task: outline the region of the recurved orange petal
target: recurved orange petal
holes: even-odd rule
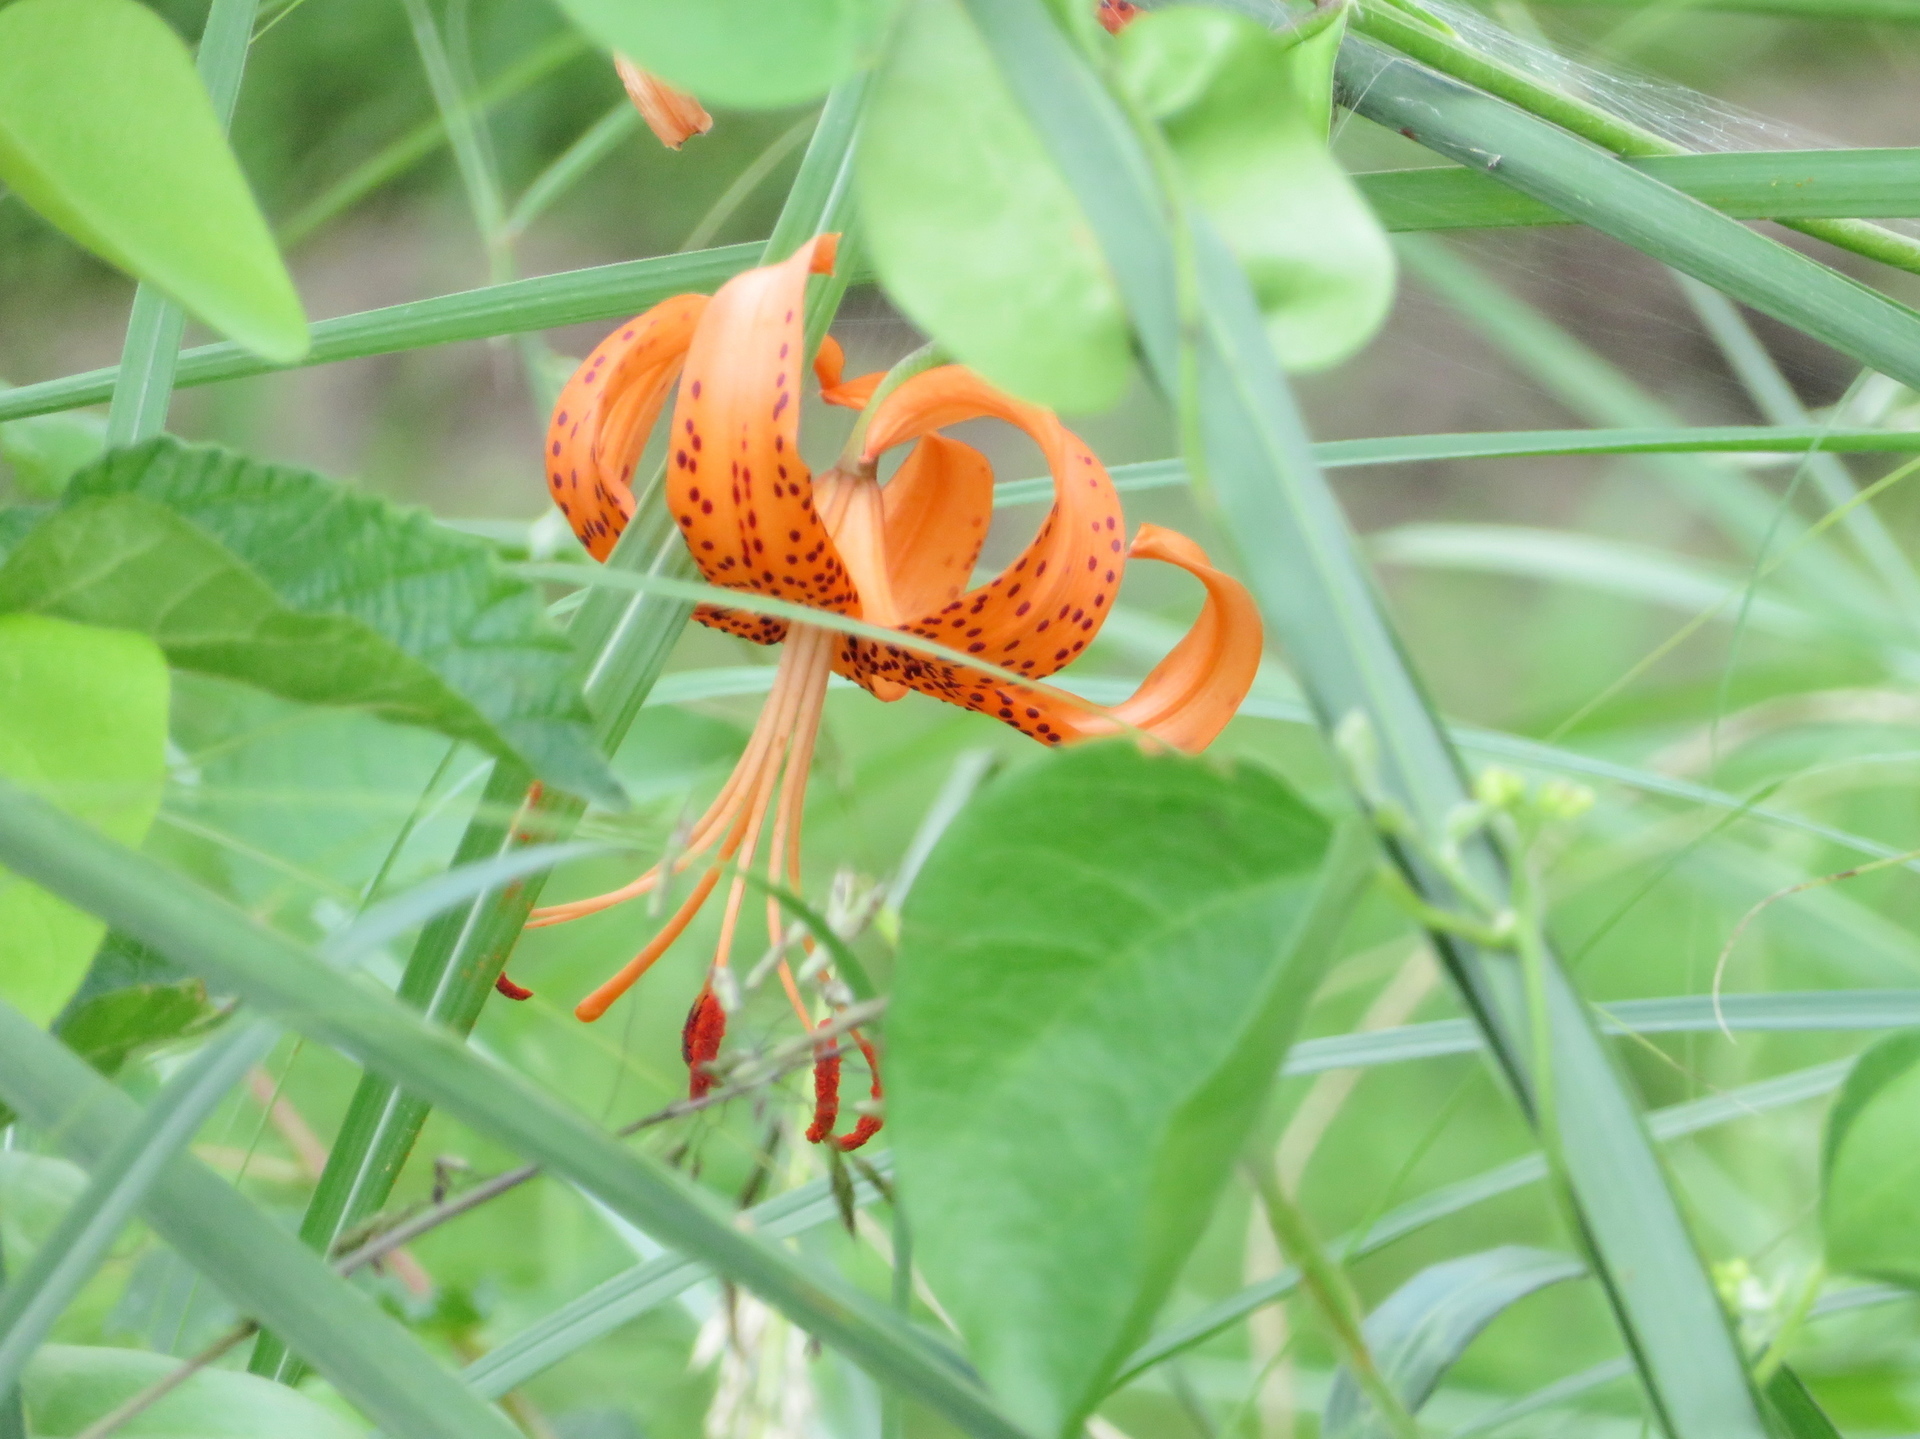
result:
[[[947,365],[911,378],[881,402],[870,427],[864,457],[871,461],[889,447],[926,436],[941,427],[980,417],[999,418],[1024,430],[1040,447],[1055,481],[1055,505],[1032,543],[1000,577],[897,625],[908,634],[926,637],[1036,679],[1052,674],[1084,650],[1108,612],[1125,566],[1120,503],[1105,469],[1087,447],[1047,411],[1007,396],[965,369]],[[892,680],[959,706],[992,714],[1049,744],[1063,737],[1017,696],[977,671],[914,654],[900,646],[850,640],[841,661],[858,678]]]
[[[622,54],[614,56],[616,69],[631,100],[652,132],[666,148],[678,150],[691,136],[705,133],[712,128],[713,119],[697,99],[669,85],[635,65]]]
[[[814,361],[814,368],[824,401],[835,405],[856,410],[865,408],[887,372],[877,371],[851,379],[843,379],[844,353],[838,341],[830,335],[823,339]]]
[[[551,494],[579,538],[596,559],[604,559],[633,512],[631,474],[710,300],[705,295],[689,294],[668,299],[610,334],[583,362],[563,390],[550,421],[546,459]]]
[[[714,584],[846,614],[859,599],[815,505],[811,476],[797,445],[801,378],[804,373],[803,301],[808,274],[831,271],[838,236],[822,235],[807,243],[786,262],[737,274],[715,294],[689,348],[671,424],[667,501],[705,578]],[[769,642],[785,634],[784,622],[741,616],[750,637]]]
[[[1208,593],[1201,613],[1186,635],[1150,673],[1133,696],[1109,712],[1114,719],[1144,730],[1182,750],[1195,753],[1205,748],[1234,716],[1257,677],[1263,646],[1263,628],[1255,601],[1239,581],[1213,566],[1201,546],[1180,533],[1148,523],[1142,526],[1129,551],[1132,557],[1173,563],[1201,581]],[[1115,731],[1119,727],[1102,716],[1061,706],[1055,724],[1077,739]]]

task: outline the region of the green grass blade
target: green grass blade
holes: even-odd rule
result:
[[[1441,242],[1405,237],[1396,246],[1409,271],[1446,300],[1508,358],[1574,412],[1600,425],[1659,427],[1679,424],[1679,415],[1634,380]],[[1713,518],[1748,554],[1757,554],[1770,543],[1783,546],[1798,538],[1804,527],[1780,512],[1779,503],[1750,479],[1683,459],[1649,460],[1649,466],[1669,479],[1679,496]],[[1856,610],[1870,609],[1878,596],[1825,546],[1806,546],[1795,552],[1788,574],[1808,596],[1841,601]]]
[[[1018,1439],[1023,1433],[996,1410],[985,1394],[894,1312],[757,1235],[740,1231],[715,1201],[665,1166],[628,1150],[580,1114],[471,1052],[462,1041],[372,985],[344,981],[317,957],[159,863],[125,849],[14,785],[0,781],[0,862],[80,907],[95,913],[291,1029],[342,1050],[495,1140],[586,1190],[624,1218],[680,1254],[700,1258],[860,1364],[880,1382],[896,1385],[978,1439]],[[0,1051],[15,1045],[12,1033],[0,1031]]]
[[[27,1361],[106,1256],[109,1248],[162,1172],[249,1069],[266,1057],[280,1035],[276,1026],[254,1022],[239,1027],[210,1044],[166,1084],[146,1108],[140,1124],[128,1128],[95,1167],[88,1189],[62,1216],[61,1223],[36,1254],[33,1264],[0,1294],[0,1393],[16,1385]]]
[[[1542,1181],[1548,1175],[1544,1156],[1534,1153],[1440,1188],[1404,1204],[1375,1220],[1363,1234],[1349,1234],[1330,1247],[1348,1263],[1379,1251],[1398,1240],[1478,1204]],[[1653,1137],[1665,1142],[1832,1093],[1842,1085],[1854,1062],[1850,1059],[1816,1066],[1654,1112],[1646,1117]],[[1118,1382],[1124,1384],[1147,1369],[1205,1342],[1257,1310],[1289,1295],[1298,1284],[1298,1272],[1289,1269],[1251,1285],[1156,1335],[1133,1355]],[[1615,1361],[1617,1375],[1632,1374],[1634,1365],[1626,1359]]]
[[[1689,0],[1689,7],[1703,10],[1790,17],[1816,21],[1839,20],[1859,20],[1892,23],[1920,24],[1920,5],[1913,0]],[[1547,3],[1635,10],[1649,8],[1649,0],[1549,0]]]
[[[1632,167],[1737,219],[1781,218],[1908,217],[1920,214],[1920,151],[1886,148],[1656,156],[1630,159]],[[1461,166],[1360,173],[1354,177],[1387,230],[1397,232],[1568,224],[1569,217],[1548,204],[1501,184],[1481,171]]]
[[[557,157],[528,185],[505,219],[507,236],[517,237],[641,126],[641,119],[635,106],[623,96]]]
[[[280,224],[277,236],[283,248],[290,249],[334,218],[427,158],[447,143],[447,130],[438,112],[377,152],[324,190]],[[568,29],[533,50],[480,87],[473,97],[474,108],[483,112],[521,94],[565,64],[588,52],[587,41],[576,31]]]
[[[1717,291],[1689,277],[1677,276],[1685,295],[1761,413],[1774,425],[1807,426],[1811,417],[1773,359],[1734,304]],[[1841,525],[1910,622],[1920,618],[1920,577],[1871,506],[1856,504],[1858,489],[1845,465],[1823,444],[1803,463],[1826,507],[1842,511]],[[1847,406],[1843,401],[1835,418],[1843,417]]]
[[[714,290],[727,279],[759,262],[763,247],[745,243],[707,251],[629,261],[505,283],[321,321],[311,327],[313,342],[300,367],[461,341],[497,337],[631,315],[677,293]],[[98,403],[113,394],[117,366],[0,392],[0,421]],[[174,385],[189,387],[280,370],[228,341],[190,348],[181,353]]]
[[[1716,1005],[1710,995],[1689,995],[1614,1002],[1604,1008],[1599,1027],[1610,1035],[1714,1032],[1724,1028],[1736,1032],[1819,1032],[1874,1031],[1920,1025],[1920,989],[1878,989],[1726,995]],[[1299,1041],[1289,1053],[1283,1072],[1291,1077],[1350,1067],[1369,1067],[1477,1051],[1481,1045],[1475,1028],[1466,1020],[1444,1020],[1380,1030]]]
[[[499,1397],[604,1335],[713,1276],[710,1266],[678,1255],[664,1255],[608,1279],[502,1343],[465,1369],[463,1376],[481,1395]],[[741,1218],[769,1240],[784,1239],[841,1219],[841,1210],[830,1181],[821,1178],[746,1210]],[[853,1203],[862,1208],[882,1197],[865,1177],[854,1177]],[[892,1173],[891,1155],[881,1150],[867,1161],[884,1179]]]
[[[517,1431],[428,1355],[409,1331],[384,1313],[371,1297],[340,1279],[325,1264],[198,1161],[177,1156],[149,1190],[142,1211],[159,1235],[244,1312],[280,1331],[351,1402],[389,1433],[413,1439],[513,1439]],[[99,1164],[113,1147],[143,1124],[142,1111],[80,1059],[9,1006],[0,1005],[0,1096],[28,1122],[83,1165]],[[338,985],[338,975],[318,965],[329,984]]]
[[[183,308],[145,281],[136,289],[108,420],[108,444],[127,445],[152,437],[165,429],[185,320]],[[214,0],[203,29],[197,60],[198,71],[209,92],[215,112],[223,128],[229,124],[237,96],[259,0]]]
[[[1729,218],[1526,111],[1356,37],[1342,48],[1337,79],[1356,112],[1525,193],[1844,352],[1869,367],[1909,384],[1920,384],[1920,315]]]
[[[424,930],[410,957],[399,990],[400,998],[458,1035],[470,1032],[540,894],[541,881],[535,880],[482,897]],[[429,1112],[425,1097],[401,1093],[387,1076],[368,1073],[356,1092],[302,1223],[302,1238],[318,1249],[329,1252],[343,1233],[384,1204]],[[611,754],[638,713],[693,610],[684,599],[604,588],[592,593],[572,620],[571,632],[591,659],[585,689],[603,747]],[[854,80],[829,96],[782,216],[761,255],[778,259],[818,230],[843,228],[849,219],[846,178],[864,82]],[[608,561],[606,571],[671,582],[693,572],[684,544],[658,493],[644,499]],[[509,852],[525,843],[511,820],[527,796],[530,776],[514,766],[497,765],[457,852],[457,863],[468,863]],[[564,795],[541,799],[533,826],[548,834],[564,834],[580,819],[584,807]],[[842,292],[821,286],[809,297],[809,339],[818,344]],[[287,1377],[291,1364],[270,1333],[257,1345],[250,1364],[253,1372]]]
[[[1387,784],[1424,832],[1439,835],[1451,810],[1466,799],[1462,768],[1378,604],[1341,513],[1316,464],[1244,277],[1204,221],[1188,218],[1195,267],[1195,420],[1221,533],[1239,538],[1240,559],[1271,633],[1291,655],[1321,720],[1329,727],[1356,711],[1368,719],[1381,747]],[[1657,1410],[1678,1438],[1760,1436],[1765,1432],[1741,1354],[1635,1108],[1578,995],[1548,959],[1546,1050],[1556,1059],[1556,1116],[1579,1225]],[[1079,199],[1134,315],[1144,350],[1164,391],[1185,398],[1188,372],[1170,317],[1180,314],[1179,264],[1164,205],[1151,186],[1152,168],[1127,122],[1036,0],[966,0],[1004,75]],[[1436,939],[1494,1054],[1526,1104],[1534,1088],[1528,1059],[1536,1050],[1512,961]],[[1449,905],[1447,889],[1410,855],[1400,859],[1435,904]],[[1637,174],[1635,178],[1737,230],[1739,226]],[[1504,890],[1496,862],[1481,856],[1481,883]]]

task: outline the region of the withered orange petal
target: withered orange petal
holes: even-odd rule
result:
[[[716,293],[693,338],[683,370],[669,434],[667,501],[705,578],[714,584],[844,613],[857,604],[857,596],[815,506],[811,476],[797,449],[801,377],[804,373],[804,296],[808,274],[830,272],[838,236],[822,235],[807,243],[786,262],[737,274]]]
[[[824,400],[829,403],[856,410],[864,409],[885,377],[885,371],[875,371],[849,380],[843,379],[844,353],[838,341],[831,336],[826,336],[814,360],[814,370]]]
[[[646,124],[660,142],[668,148],[677,150],[692,136],[706,133],[712,128],[713,119],[697,99],[669,85],[635,65],[622,54],[614,56],[616,69],[630,98]]]
[[[595,558],[604,559],[632,514],[631,474],[710,300],[705,295],[691,294],[670,298],[615,330],[580,365],[559,396],[549,427],[545,457],[551,494],[579,538]]]
[[[1049,412],[1007,396],[967,370],[948,365],[915,376],[881,402],[869,430],[866,457],[948,425],[979,417],[996,417],[1023,429],[1040,447],[1055,481],[1055,505],[1032,543],[1000,577],[897,626],[907,634],[933,639],[1034,679],[1054,673],[1086,649],[1108,612],[1125,567],[1120,504],[1107,472],[1090,450]],[[853,645],[853,660],[870,672],[963,707],[995,715],[1047,742],[1059,742],[1051,729],[1027,723],[1026,707],[976,671],[911,654],[902,647],[861,642]]]
[[[1130,550],[1132,557],[1173,563],[1201,581],[1208,593],[1201,613],[1186,635],[1148,675],[1134,695],[1109,712],[1116,719],[1145,730],[1181,750],[1195,753],[1205,748],[1232,719],[1255,681],[1262,656],[1263,628],[1256,604],[1244,585],[1212,565],[1201,546],[1180,533],[1150,524],[1143,525]],[[1113,732],[1115,726],[1102,717],[1085,712],[1062,713],[1058,721],[1075,738]]]

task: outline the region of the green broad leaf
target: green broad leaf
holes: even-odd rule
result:
[[[1077,413],[1103,409],[1117,401],[1131,374],[1128,321],[1111,274],[1080,207],[993,64],[974,22],[956,0],[908,0],[875,80],[861,137],[856,174],[866,247],[884,287],[904,312],[960,360],[1023,398]]]
[[[152,641],[140,635],[38,615],[0,614],[0,774],[26,785],[126,845],[140,844],[157,811],[164,782],[169,686],[165,660]],[[0,872],[0,995],[41,1025],[51,1021],[80,983],[107,927],[99,920],[15,876]]]
[[[294,700],[361,708],[389,719],[430,728],[523,763],[548,783],[615,806],[624,799],[593,739],[573,649],[543,614],[537,590],[500,572],[488,545],[306,471],[267,466],[217,448],[185,446],[166,437],[111,454],[73,479],[62,507],[42,522],[0,567],[0,610],[30,610],[147,631],[177,667],[238,679]]]
[[[20,0],[0,11],[0,181],[72,239],[128,273],[155,285],[209,326],[270,361],[291,362],[308,347],[307,323],[298,297],[185,45],[159,16],[134,0]]]
[[[30,499],[51,499],[57,497],[76,471],[98,459],[106,447],[106,424],[99,416],[84,412],[66,412],[24,418],[0,424],[0,458],[6,461],[17,494]]]
[[[280,1439],[359,1439],[365,1432],[296,1390],[252,1376],[204,1368],[138,1415],[113,1430],[124,1439]],[[44,1346],[30,1363],[21,1382],[30,1432],[38,1439],[63,1439],[77,1435],[137,1393],[173,1373],[182,1361],[170,1355],[137,1350],[55,1344]]]
[[[1889,1036],[1867,1051],[1855,1066],[1828,1119],[1823,1156],[1821,1216],[1829,1267],[1920,1288],[1920,1029]]]
[[[1364,1337],[1381,1374],[1409,1412],[1416,1415],[1449,1370],[1486,1326],[1512,1305],[1547,1286],[1584,1275],[1586,1266],[1568,1256],[1522,1246],[1504,1246],[1426,1267],[1394,1292],[1365,1320]],[[1391,1439],[1391,1429],[1371,1406],[1349,1368],[1343,1365],[1336,1371],[1321,1418],[1322,1439]]]
[[[133,1055],[149,1047],[185,1037],[207,1026],[217,1015],[202,981],[173,965],[151,949],[118,932],[107,933],[78,989],[53,1022],[54,1033],[102,1074],[112,1078]]]
[[[1288,370],[1319,370],[1347,358],[1369,340],[1384,321],[1394,294],[1395,260],[1383,227],[1326,147],[1334,61],[1343,27],[1335,23],[1292,45],[1249,19],[1217,9],[1179,7],[1141,16],[1120,35],[1122,83],[1162,126],[1192,192],[1246,271],[1276,353]]]
[[[869,62],[883,24],[890,0],[560,0],[561,7],[588,36],[710,104],[750,108],[790,105],[822,96],[838,80]]]
[[[935,848],[908,901],[888,1032],[889,1127],[919,1259],[989,1385],[1016,1420],[1039,1436],[1073,1433],[1139,1340],[1204,1225],[1332,948],[1315,882],[1330,840],[1326,822],[1269,771],[1165,754],[1150,757],[1123,740],[1055,754],[984,789]]]

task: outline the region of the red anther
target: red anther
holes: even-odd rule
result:
[[[709,986],[703,988],[689,1012],[682,1034],[682,1053],[689,1070],[689,1098],[700,1099],[711,1090],[716,1081],[707,1066],[718,1055],[725,1032],[727,1020],[726,1012]]]
[[[534,992],[513,982],[504,971],[496,977],[494,986],[497,992],[509,999],[517,1001],[524,1001],[532,997]]]
[[[1100,0],[1097,19],[1111,34],[1116,34],[1140,14],[1139,7],[1130,0]]]
[[[839,1111],[839,1089],[842,1067],[842,1061],[837,1044],[827,1044],[817,1050],[813,1070],[815,1098],[813,1119],[806,1133],[807,1142],[817,1144],[832,1138]],[[823,1027],[831,1021],[821,1021]]]

